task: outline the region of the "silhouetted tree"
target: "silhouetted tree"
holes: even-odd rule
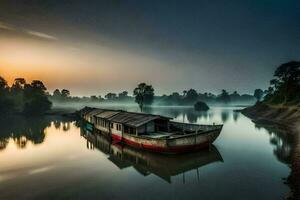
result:
[[[174,92],[169,96],[168,101],[172,104],[173,101],[175,104],[179,104],[181,99],[181,97],[179,93],[178,92]]]
[[[0,95],[8,95],[9,89],[9,87],[6,80],[2,77],[0,75]]]
[[[43,114],[47,111],[51,109],[52,104],[48,99],[46,95],[46,88],[43,83],[43,82],[38,80],[34,80],[31,84],[26,84],[24,88],[24,106],[23,110],[24,114],[32,114],[36,115],[39,114]]]
[[[204,102],[199,101],[194,105],[194,109],[197,111],[205,111],[209,110],[209,109],[208,105]]]
[[[266,99],[267,102],[272,103],[278,104],[281,103],[285,104],[289,102],[298,102],[300,99],[300,62],[298,61],[291,61],[280,65],[275,71],[274,76],[275,78],[270,81],[271,86],[273,89],[272,88],[272,93],[269,92],[265,99]]]
[[[260,101],[262,98],[264,94],[263,90],[259,89],[255,89],[254,93],[254,97],[258,100],[256,101]]]
[[[24,98],[23,100],[24,93],[24,89],[26,85],[26,80],[23,78],[16,78],[10,90],[12,98],[13,98],[16,108],[16,110],[21,111],[24,105]]]
[[[61,93],[59,89],[55,89],[53,93],[53,96],[57,98],[61,97]]]
[[[230,97],[228,93],[225,89],[223,89],[221,94],[218,96],[217,100],[222,103],[229,103],[230,101]]]
[[[126,91],[124,91],[118,94],[119,101],[120,100],[124,100],[128,99],[128,92]]]
[[[135,97],[135,102],[138,103],[139,106],[142,112],[143,109],[143,106],[146,105],[151,105],[153,102],[154,94],[154,90],[152,86],[145,83],[140,83],[137,88],[134,89],[133,94]]]
[[[198,94],[196,90],[192,89],[188,90],[185,96],[185,98],[184,98],[187,103],[194,103],[196,102],[198,98]]]
[[[70,91],[66,89],[62,89],[61,92],[61,96],[66,99],[67,98],[70,96]]]
[[[95,95],[93,95],[90,97],[91,101],[95,102],[98,101],[98,97]]]
[[[232,101],[236,101],[237,102],[241,100],[241,95],[236,91],[233,92],[233,93],[228,96],[230,96],[230,100]]]
[[[9,93],[9,89],[10,89],[8,85],[6,80],[0,76],[0,115],[2,114],[6,114],[12,111],[13,111],[14,105],[14,103],[12,99],[10,98]]]
[[[11,92],[19,92],[23,90],[26,84],[26,80],[23,78],[16,78],[14,81],[14,82],[11,88]]]
[[[117,96],[116,93],[109,93],[105,95],[105,97],[107,100],[111,100],[116,99]]]

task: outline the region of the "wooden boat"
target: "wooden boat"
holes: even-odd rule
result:
[[[121,142],[133,147],[136,148],[162,153],[168,153],[172,154],[188,152],[197,150],[209,147],[216,139],[220,135],[223,125],[203,125],[182,123],[171,121],[172,118],[156,115],[140,113],[129,112],[118,110],[113,110],[90,108],[85,108],[81,110],[81,117],[89,124],[91,124],[96,131],[102,134],[110,137],[117,142]]]
[[[154,153],[146,151],[140,151],[137,149],[118,143],[114,143],[110,141],[104,136],[100,134],[94,134],[86,129],[81,129],[81,134],[87,141],[87,148],[92,150],[97,149],[106,155],[107,159],[120,169],[124,169],[132,167],[136,170],[141,174],[145,176],[152,174],[154,174],[166,181],[170,183],[172,182],[172,177],[180,175],[184,175],[185,172],[190,172],[194,171],[199,179],[199,170],[203,166],[210,165],[208,164],[223,162],[223,158],[217,149],[213,144],[210,149],[197,152],[190,153],[178,155],[167,155]]]

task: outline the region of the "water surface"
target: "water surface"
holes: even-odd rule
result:
[[[283,183],[290,173],[288,166],[291,148],[289,139],[278,134],[272,130],[257,126],[250,120],[241,114],[233,111],[238,107],[215,107],[207,112],[196,112],[192,108],[182,107],[156,107],[146,109],[145,112],[164,115],[172,117],[177,121],[183,122],[213,124],[225,123],[220,136],[215,142],[211,149],[196,153],[178,156],[164,156],[136,150],[128,147],[111,143],[101,136],[92,134],[81,128],[80,124],[60,117],[50,117],[27,119],[16,117],[2,119],[0,126],[0,199],[121,199],[164,199],[168,198],[177,199],[191,198],[212,199],[283,199],[289,195],[289,187]],[[114,108],[137,111],[138,107],[132,106],[118,107],[114,106]]]

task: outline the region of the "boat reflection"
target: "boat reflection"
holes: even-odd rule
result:
[[[109,139],[102,135],[90,132],[91,131],[81,128],[81,135],[87,140],[87,149],[97,149],[106,154],[109,160],[113,163],[120,169],[132,167],[144,176],[147,176],[151,174],[154,174],[168,182],[171,183],[171,178],[178,175],[183,174],[183,182],[185,182],[184,173],[194,169],[199,181],[199,168],[206,165],[216,162],[223,162],[223,158],[215,146],[212,145],[210,149],[205,150],[198,152],[186,154],[173,155],[169,155],[157,154],[145,151],[138,150],[125,145],[122,145],[118,143],[112,143]]]

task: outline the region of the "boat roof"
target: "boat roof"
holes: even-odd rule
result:
[[[114,164],[120,169],[123,169],[131,166],[133,165],[129,162],[124,160],[120,160],[120,158],[116,156],[112,155],[111,154],[108,158],[108,160],[109,160]]]
[[[124,124],[128,126],[134,127],[138,127],[156,119],[164,119],[168,120],[173,118],[157,115],[143,113],[129,112],[121,110],[97,109],[99,108],[96,108],[86,107],[82,109],[90,110],[84,114],[90,116],[94,116],[112,121],[118,123]]]
[[[95,109],[96,108],[89,107],[85,107],[80,110],[80,111],[82,114],[86,114],[91,111]]]
[[[103,110],[101,109],[94,109],[89,112],[85,114],[88,116],[93,116],[99,113],[103,112]]]
[[[101,118],[106,119],[110,118],[119,113],[121,112],[119,111],[104,111],[94,116]]]
[[[111,121],[124,124],[133,127],[138,127],[151,121],[157,119],[161,119],[161,118],[165,119],[169,119],[169,118],[158,115],[154,115],[141,113],[125,112],[121,112],[110,118]]]

